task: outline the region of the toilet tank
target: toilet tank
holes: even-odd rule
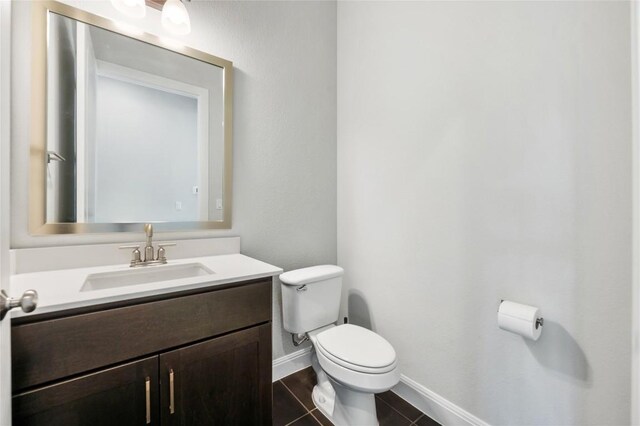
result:
[[[282,295],[283,323],[284,329],[291,333],[302,334],[338,321],[341,295],[343,268],[333,265],[321,265],[286,272],[280,275]]]

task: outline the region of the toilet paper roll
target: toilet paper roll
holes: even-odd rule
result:
[[[508,301],[502,301],[499,307],[498,314],[498,328],[518,334],[524,337],[535,341],[540,337],[542,330],[542,325],[537,324],[537,321],[540,317],[538,308],[531,306]]]

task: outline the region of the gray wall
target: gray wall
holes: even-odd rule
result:
[[[234,169],[233,230],[166,234],[157,238],[175,239],[235,235],[242,236],[242,253],[287,269],[336,261],[336,4],[331,2],[223,2],[194,1],[188,4],[192,21],[192,34],[181,39],[190,46],[233,61],[235,69],[234,104]],[[11,242],[13,248],[132,241],[140,241],[144,234],[33,237],[27,231],[28,151],[30,132],[30,2],[14,2],[12,25],[13,45],[12,72],[12,181]],[[274,358],[293,350],[286,337],[282,340],[279,287],[274,292]],[[106,1],[69,2],[92,12],[123,19]],[[146,30],[166,35],[160,26],[160,13],[148,8],[148,16],[135,24]]]
[[[401,373],[493,425],[622,425],[630,422],[631,232],[631,123],[630,2],[482,2],[338,2],[338,262],[346,268],[345,299],[352,321],[370,325],[390,341],[398,351]],[[546,323],[540,340],[533,343],[496,328],[496,311],[500,298],[540,306]]]

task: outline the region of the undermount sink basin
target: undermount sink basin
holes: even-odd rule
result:
[[[174,280],[209,275],[215,273],[211,270],[200,263],[189,263],[191,264],[167,265],[149,266],[134,268],[123,271],[98,273],[88,275],[83,285],[80,290],[82,292],[100,290],[158,282]]]

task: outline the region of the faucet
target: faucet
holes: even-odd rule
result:
[[[144,229],[146,236],[146,244],[144,252],[144,258],[143,262],[147,262],[154,259],[154,248],[152,242],[153,232],[153,228],[152,224],[148,223],[144,225]]]
[[[143,259],[139,244],[120,246],[119,249],[133,249],[130,265],[132,267],[144,266],[162,264],[166,264],[167,262],[165,247],[171,246],[175,246],[176,242],[164,242],[158,243],[157,255],[156,256],[152,240],[153,236],[153,225],[149,223],[144,225],[144,229],[146,237],[146,242],[144,250],[144,255]]]

